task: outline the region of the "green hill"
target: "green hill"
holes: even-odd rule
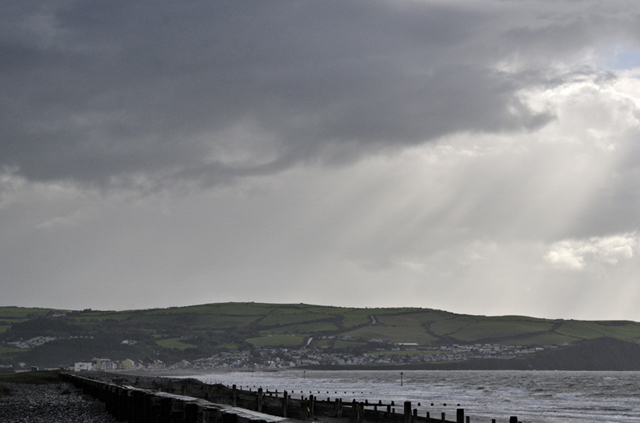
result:
[[[142,361],[162,360],[166,362],[176,362],[183,359],[191,360],[226,351],[251,350],[260,347],[288,348],[317,347],[327,351],[374,352],[378,354],[397,349],[397,344],[415,344],[419,347],[484,344],[541,347],[556,345],[568,345],[604,337],[640,344],[640,323],[625,321],[588,321],[540,319],[521,316],[488,317],[456,314],[438,310],[415,308],[350,308],[295,304],[219,303],[184,307],[157,309],[118,311],[79,311],[10,307],[0,307],[0,364],[15,364],[19,362],[37,365],[56,363],[64,365],[97,357],[108,357],[115,360],[132,359]]]

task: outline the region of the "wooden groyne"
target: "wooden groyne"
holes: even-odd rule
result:
[[[119,421],[125,421],[131,423],[301,423],[296,420],[275,416],[225,404],[216,403],[197,397],[162,391],[155,388],[149,389],[139,386],[132,386],[125,383],[108,381],[70,374],[60,374],[62,379],[73,384],[87,394],[105,403],[105,410]],[[184,386],[179,386],[177,392],[185,392]]]
[[[455,409],[454,421],[443,412],[436,416],[429,413],[420,416],[409,400],[396,407],[395,402],[344,401],[340,398],[320,398],[311,394],[294,397],[285,391],[244,390],[219,384],[206,384],[194,379],[151,378],[145,377],[108,378],[64,373],[61,377],[95,398],[105,403],[106,411],[119,420],[134,423],[271,423],[315,420],[336,423],[471,423],[470,416],[465,416],[464,408]],[[508,423],[519,423],[517,417],[511,417]]]

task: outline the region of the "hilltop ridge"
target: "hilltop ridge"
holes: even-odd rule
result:
[[[285,362],[291,365],[399,365],[458,368],[490,366],[521,368],[565,368],[577,362],[562,356],[585,350],[601,341],[626,354],[609,353],[610,359],[624,364],[623,369],[630,369],[640,348],[640,323],[628,321],[585,321],[535,318],[523,316],[473,316],[425,308],[351,308],[301,304],[216,303],[159,309],[115,311],[38,309],[0,306],[0,365],[64,366],[98,357],[120,360],[130,359],[138,363],[162,362],[169,365],[183,361],[201,361],[225,354],[248,358],[240,361],[247,366]],[[606,366],[606,356],[595,360],[582,360],[584,369]],[[312,351],[313,359],[304,359],[290,351]],[[354,362],[351,357],[366,357]]]

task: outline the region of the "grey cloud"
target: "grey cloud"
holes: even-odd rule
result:
[[[519,42],[505,42],[510,37],[534,40],[551,36],[538,23],[550,19],[537,16],[533,7],[496,13],[430,4],[375,1],[331,2],[299,1],[265,2],[192,2],[186,5],[173,2],[107,2],[70,1],[57,4],[45,2],[7,3],[12,24],[0,33],[0,165],[17,167],[24,176],[36,180],[67,178],[93,182],[107,182],[112,176],[156,172],[202,178],[215,182],[239,175],[272,172],[304,160],[336,161],[354,159],[369,151],[413,145],[460,131],[515,131],[535,129],[546,123],[552,116],[534,113],[518,100],[517,93],[525,84],[540,83],[539,79],[495,71],[494,64],[520,50]],[[268,137],[274,157],[266,163],[228,163],[212,152],[230,128],[248,123]],[[555,25],[579,35],[565,42],[573,47],[591,41],[591,36],[575,30],[575,22],[556,21]],[[223,140],[233,149],[234,140]]]

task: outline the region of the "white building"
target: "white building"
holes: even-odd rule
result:
[[[92,370],[92,363],[90,362],[76,362],[74,365],[74,371],[78,372],[81,371],[88,371]]]

